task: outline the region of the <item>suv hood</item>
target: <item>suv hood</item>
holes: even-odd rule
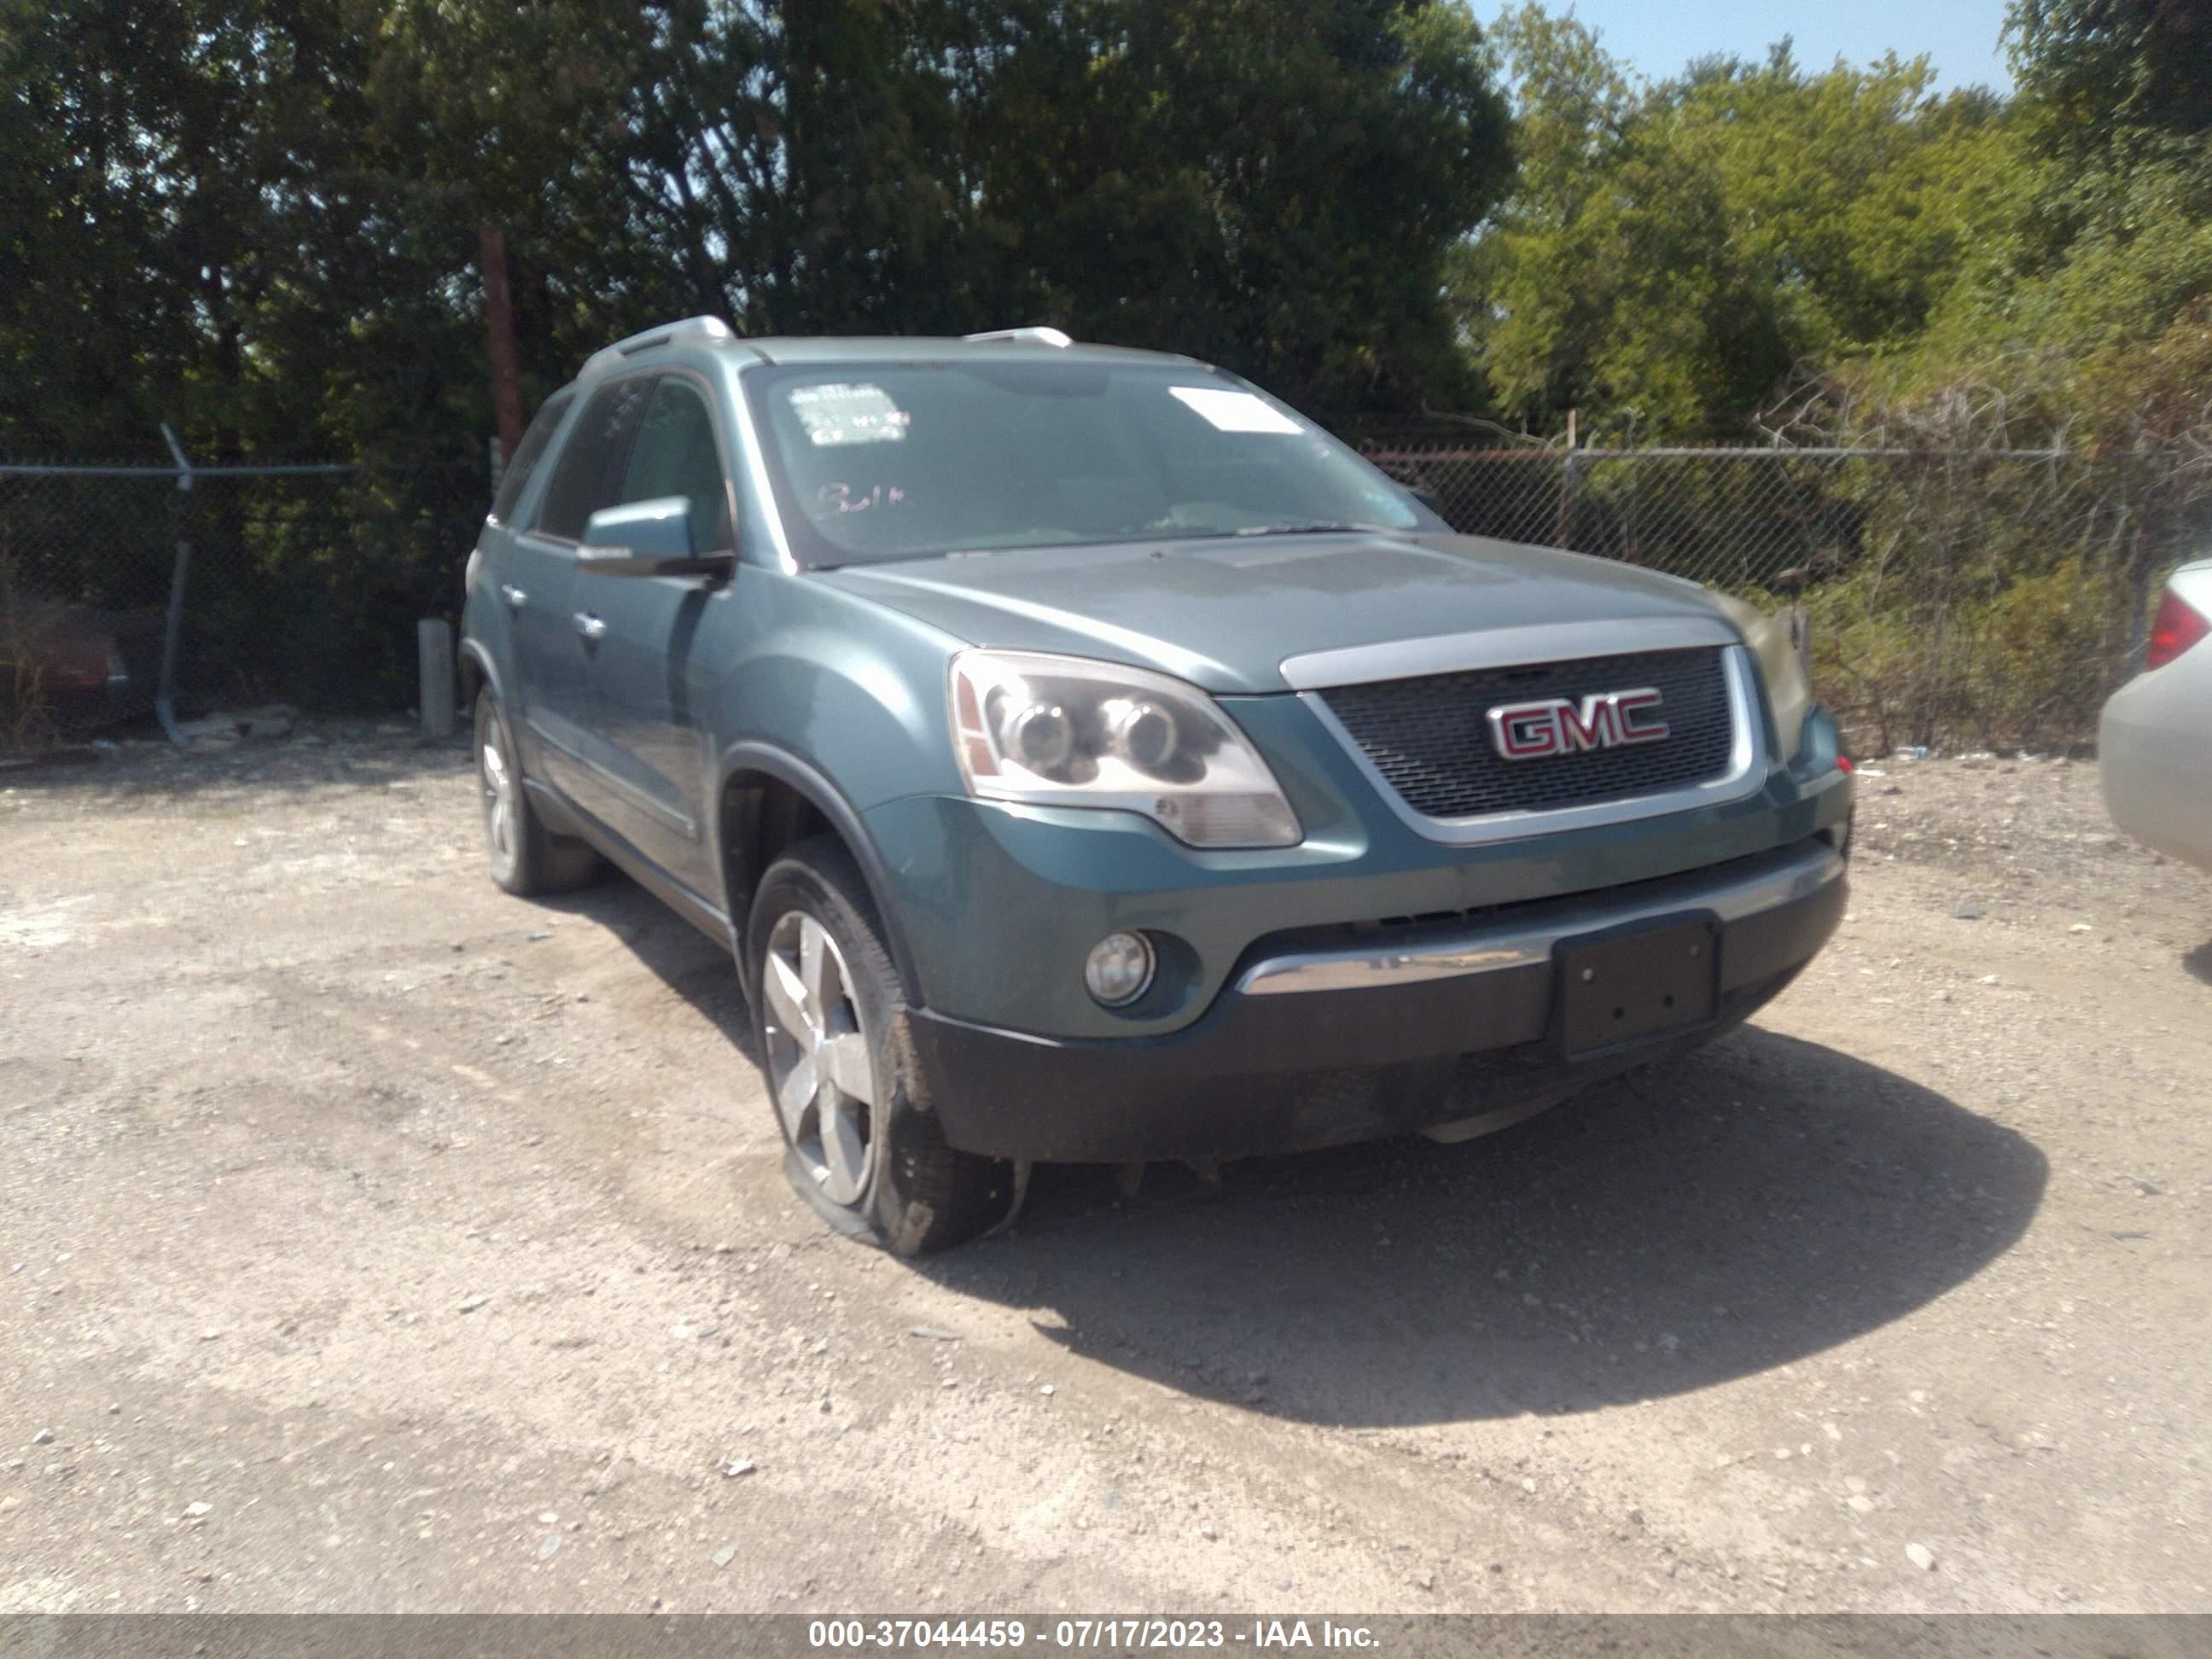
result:
[[[975,645],[1085,656],[1158,669],[1218,693],[1285,691],[1280,663],[1309,652],[1549,623],[1722,616],[1713,600],[1692,584],[1595,557],[1468,537],[1335,532],[978,552],[830,570],[816,578],[905,613]]]

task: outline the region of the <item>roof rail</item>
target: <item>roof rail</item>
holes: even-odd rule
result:
[[[612,366],[622,359],[653,348],[690,339],[716,341],[734,338],[732,329],[720,317],[702,315],[661,325],[629,337],[593,354],[586,362],[582,373],[587,375]]]
[[[1064,349],[1073,343],[1070,337],[1063,331],[1051,326],[1028,326],[969,334],[961,337],[964,341],[974,343],[999,342],[1036,343]]]

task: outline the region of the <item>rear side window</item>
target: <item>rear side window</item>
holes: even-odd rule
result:
[[[530,424],[506,468],[489,515],[494,522],[506,522],[565,413],[574,400],[574,392],[564,389],[545,401]]]
[[[653,385],[651,377],[637,376],[604,387],[590,399],[556,459],[533,526],[540,533],[570,541],[580,541],[592,513],[621,501],[630,451]]]

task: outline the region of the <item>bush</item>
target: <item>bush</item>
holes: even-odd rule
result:
[[[2083,743],[2092,735],[2100,702],[2126,672],[2128,589],[2119,574],[2076,554],[2039,569],[1943,589],[1920,579],[1867,568],[1800,595],[1812,618],[1814,692],[1838,716],[1856,752],[1879,755],[1903,744],[2049,750]]]

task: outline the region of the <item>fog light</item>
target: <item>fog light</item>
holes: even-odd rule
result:
[[[1140,934],[1119,931],[1104,938],[1091,951],[1085,967],[1085,985],[1096,1000],[1108,1006],[1121,1006],[1136,1000],[1150,987],[1155,972],[1155,957],[1151,944]]]

